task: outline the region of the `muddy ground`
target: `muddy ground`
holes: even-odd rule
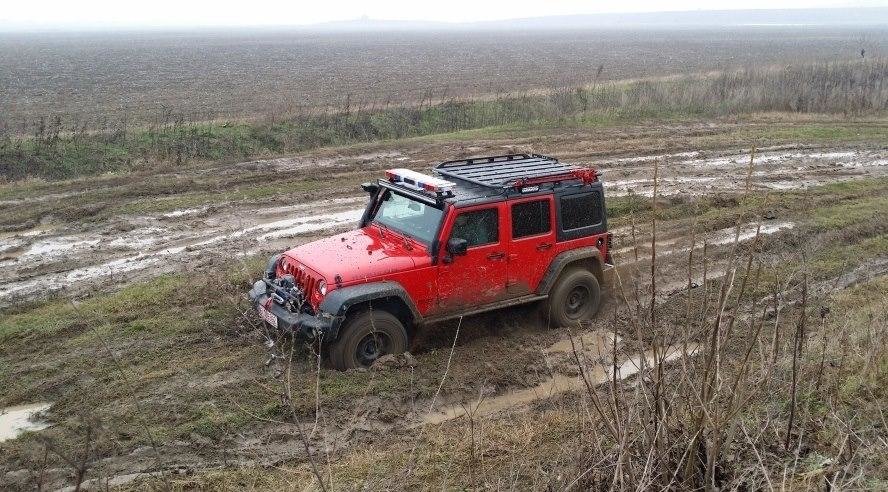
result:
[[[795,261],[792,251],[835,241],[836,230],[849,231],[839,240],[864,241],[884,233],[884,210],[832,231],[792,198],[801,189],[818,189],[828,206],[867,199],[867,189],[882,193],[888,172],[888,148],[881,139],[869,139],[843,144],[786,138],[747,138],[756,125],[696,123],[611,130],[575,130],[526,135],[470,135],[324,150],[304,155],[224,165],[201,166],[141,176],[107,176],[92,182],[28,183],[26,193],[5,188],[1,205],[10,220],[0,242],[0,302],[10,313],[10,326],[30,315],[24,304],[37,299],[78,299],[77,322],[59,321],[72,346],[61,343],[51,362],[32,354],[7,352],[12,393],[4,404],[56,401],[43,418],[56,425],[40,433],[62,442],[75,440],[83,426],[61,412],[89,402],[102,421],[102,439],[91,456],[88,478],[90,487],[172,482],[184,486],[233,486],[214,482],[213,473],[228,470],[264,470],[273,475],[286,468],[305,481],[309,455],[325,463],[363,459],[375,449],[400,452],[465,426],[466,417],[504,420],[581,389],[574,352],[597,368],[592,381],[634,377],[648,354],[628,328],[620,296],[640,305],[650,301],[651,224],[643,212],[653,192],[652,166],[659,165],[656,305],[662,307],[664,320],[684,309],[683,299],[689,285],[695,293],[730,272],[725,261],[735,246],[756,243],[773,269]],[[548,329],[534,306],[450,322],[422,332],[412,349],[416,359],[399,359],[381,370],[341,374],[330,371],[302,346],[294,349],[261,329],[238,292],[219,288],[231,303],[224,331],[212,326],[157,336],[134,331],[132,337],[115,335],[139,322],[142,305],[129,300],[123,285],[139,286],[164,273],[183,273],[171,288],[156,284],[176,316],[206,318],[175,286],[205,285],[193,279],[204,276],[212,289],[219,271],[354,225],[364,199],[356,185],[393,166],[424,170],[441,158],[516,151],[541,152],[600,169],[615,216],[611,221],[621,282],[599,317],[569,340],[565,331]],[[35,437],[12,442],[0,484],[28,489],[38,478],[58,488],[74,482],[70,467],[56,458],[41,466],[42,441]],[[820,294],[881,278],[888,270],[884,252],[872,253],[823,271]],[[136,409],[127,393],[102,387],[122,383],[90,366],[116,373],[107,351],[123,361],[136,385]],[[404,477],[385,477],[387,486],[414,486],[435,470],[434,458],[420,456]],[[751,207],[742,201],[752,142],[758,146],[751,179],[752,195],[765,198]],[[694,360],[695,345],[666,347],[667,360]],[[822,192],[822,185],[862,182],[862,190]],[[145,195],[152,182],[177,184],[169,194]],[[103,296],[133,312],[102,314]],[[296,395],[292,410],[280,402],[289,382]],[[700,258],[705,248],[707,263],[688,268],[688,253]],[[265,186],[277,179],[298,192]],[[158,354],[159,362],[145,362],[142,353]],[[304,443],[291,415],[303,422]],[[361,477],[383,480],[372,468]],[[157,423],[139,423],[147,415],[156,415]],[[798,297],[788,286],[786,303]],[[149,294],[141,303],[157,303]]]
[[[688,139],[701,135],[717,135],[731,126],[672,129],[638,129],[620,135],[630,146],[642,144],[636,156],[602,155],[598,135],[579,133],[558,135],[556,143],[538,138],[517,139],[480,139],[467,144],[414,142],[368,152],[366,146],[331,150],[290,157],[246,162],[123,179],[107,178],[90,187],[85,201],[76,181],[59,187],[73,190],[60,192],[53,187],[0,201],[0,211],[15,212],[36,205],[53,204],[24,224],[8,224],[9,231],[0,235],[0,307],[57,294],[80,295],[165,273],[203,268],[220,259],[279,251],[351,226],[359,219],[365,198],[356,184],[377,177],[385,168],[406,167],[427,172],[436,161],[452,157],[506,153],[515,151],[548,153],[569,162],[598,168],[602,173],[607,197],[650,196],[653,191],[652,163],[660,164],[659,195],[666,198],[735,193],[744,187],[752,149],[732,146],[664,153],[644,137]],[[759,146],[755,158],[751,184],[754,191],[778,191],[800,189],[840,181],[888,176],[888,151],[884,147],[820,145],[785,143]],[[153,213],[129,213],[111,198],[127,188],[139,188],[143,179],[185,183],[172,193],[140,197],[132,208],[155,209]],[[260,187],[282,175],[302,182],[294,190],[246,200],[250,187]],[[189,184],[208,179],[229,180],[195,201]],[[75,211],[85,215],[69,221],[66,201],[76,202]]]

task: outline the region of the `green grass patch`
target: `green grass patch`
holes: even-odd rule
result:
[[[830,207],[817,208],[813,214],[813,226],[819,230],[826,230],[842,228],[884,217],[888,210],[888,195],[884,195],[862,198]]]

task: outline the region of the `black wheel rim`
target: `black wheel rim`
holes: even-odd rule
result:
[[[364,366],[369,366],[380,357],[390,353],[391,341],[387,335],[380,333],[371,333],[362,338],[359,342],[356,348],[356,357],[359,363]]]
[[[565,303],[565,314],[571,319],[575,320],[582,319],[588,307],[591,298],[591,294],[588,288],[579,284],[573,288],[567,295]]]

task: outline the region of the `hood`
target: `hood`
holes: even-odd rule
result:
[[[342,286],[360,282],[431,264],[431,259],[425,246],[413,241],[409,241],[392,231],[382,231],[373,225],[367,227],[304,244],[285,252],[284,255],[321,275],[330,286],[336,285],[338,274]]]

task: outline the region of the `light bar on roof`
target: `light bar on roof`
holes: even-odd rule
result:
[[[399,184],[406,187],[421,191],[440,193],[445,193],[451,191],[456,185],[455,183],[423,174],[412,170],[401,168],[385,170],[387,178],[390,182]]]

